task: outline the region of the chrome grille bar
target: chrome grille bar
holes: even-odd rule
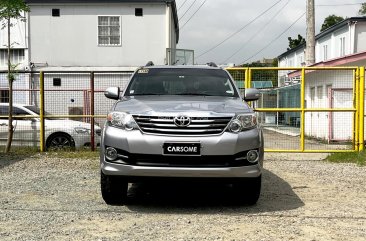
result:
[[[232,117],[191,117],[191,122],[189,126],[185,127],[179,127],[174,124],[174,116],[163,117],[155,116],[142,116],[134,115],[133,117],[138,125],[142,131],[146,133],[157,134],[182,135],[201,135],[218,134],[223,132],[230,121],[231,121]]]

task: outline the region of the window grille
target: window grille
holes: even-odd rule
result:
[[[19,64],[24,62],[25,58],[24,49],[11,49],[10,52],[10,56],[11,64]],[[8,56],[8,50],[6,49],[0,49],[0,66],[7,66]]]
[[[98,16],[98,45],[107,46],[111,46],[120,45],[121,43],[120,17],[118,16]]]

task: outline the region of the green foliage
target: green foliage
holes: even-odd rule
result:
[[[251,78],[252,76],[251,81],[272,81],[273,86],[277,86],[278,84],[278,71],[276,70],[253,70],[252,73]],[[271,64],[258,62],[255,62],[244,64],[240,67],[278,67],[278,59],[274,59]]]
[[[28,12],[31,10],[30,9],[23,0],[1,0],[0,3],[0,20],[17,19],[24,19],[23,15],[21,14],[24,12]]]
[[[290,37],[288,37],[289,44],[289,48],[286,49],[289,50],[290,50],[297,47],[298,46],[304,43],[305,43],[305,39],[299,34],[298,33],[297,39],[293,39]]]
[[[333,14],[334,15],[329,15],[329,16],[325,18],[320,31],[321,31],[321,32],[338,23],[344,20],[344,18],[340,16],[337,16]]]
[[[337,163],[354,163],[360,166],[365,166],[366,164],[366,151],[362,151],[364,152],[360,152],[342,153],[335,153],[328,156],[326,160],[330,162]]]
[[[361,8],[359,10],[358,14],[361,15],[366,15],[366,3],[362,3]]]

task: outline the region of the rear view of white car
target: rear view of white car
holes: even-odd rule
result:
[[[59,119],[45,118],[45,132],[46,148],[78,148],[90,145],[91,141],[91,125],[88,123],[78,121],[63,119]],[[40,134],[40,127],[39,110],[37,107],[33,106],[18,104],[13,104],[13,115],[14,119],[12,124],[14,128],[13,140],[12,145],[17,146],[39,146]],[[0,142],[5,143],[7,139],[8,125],[8,116],[9,105],[6,103],[1,103],[0,106],[0,131]],[[94,127],[95,133],[95,137],[94,144],[99,145],[100,140],[101,128],[97,126]],[[34,117],[21,118],[16,116],[32,116]]]

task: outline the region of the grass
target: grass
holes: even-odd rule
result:
[[[0,153],[0,160],[8,160],[23,159],[31,157],[42,156],[56,157],[60,158],[77,159],[95,159],[99,157],[99,152],[98,148],[97,150],[93,152],[88,148],[83,148],[75,150],[53,150],[42,153],[40,153],[39,148],[35,147],[12,147],[10,153],[5,154],[2,150]]]
[[[342,153],[335,153],[328,156],[326,160],[333,163],[354,163],[360,166],[365,166],[366,164],[366,151],[361,151],[363,152]]]
[[[54,150],[46,152],[44,153],[47,155],[56,157],[60,158],[77,159],[94,159],[99,157],[99,149],[97,149],[94,152],[89,149],[91,148],[80,148],[82,149],[70,150]]]

